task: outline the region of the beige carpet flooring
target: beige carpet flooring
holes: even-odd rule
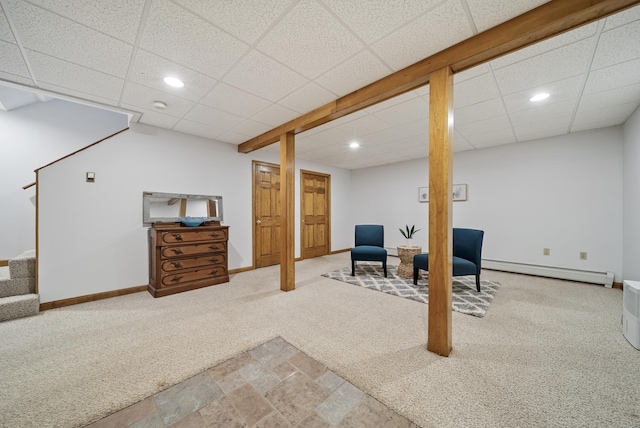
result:
[[[640,427],[640,352],[631,347],[621,334],[622,291],[593,285],[488,271],[484,271],[482,277],[502,284],[484,319],[453,312],[453,351],[447,359],[426,351],[427,305],[319,276],[349,264],[349,253],[296,262],[296,290],[288,293],[279,292],[279,265],[234,275],[229,283],[157,299],[142,293],[48,311],[34,317],[0,323],[0,427],[81,427],[153,394],[279,335],[363,390],[422,427]]]

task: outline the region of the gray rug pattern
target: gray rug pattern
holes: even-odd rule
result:
[[[387,265],[387,275],[385,279],[381,263],[374,263],[360,262],[356,264],[355,276],[351,276],[351,266],[323,274],[322,276],[355,285],[375,290],[424,303],[428,303],[428,284],[427,273],[423,271],[422,277],[415,286],[412,280],[399,277],[395,266]],[[453,310],[465,314],[481,317],[485,315],[488,308],[500,286],[500,283],[481,279],[481,292],[476,291],[475,276],[453,277],[452,292],[452,302]]]

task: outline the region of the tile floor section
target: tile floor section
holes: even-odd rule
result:
[[[89,425],[90,428],[117,427],[153,428],[176,427],[204,428],[217,427],[254,427],[258,428],[303,427],[415,427],[417,426],[340,377],[281,338],[278,337],[255,348],[142,401]]]

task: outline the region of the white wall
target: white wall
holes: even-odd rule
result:
[[[229,269],[252,266],[252,159],[279,163],[277,154],[255,152],[249,155],[239,154],[236,146],[144,125],[134,125],[130,130],[41,170],[39,174],[39,289],[41,302],[46,302],[148,284],[147,228],[142,224],[142,191],[214,195],[223,195],[224,225],[230,226],[229,254]],[[350,213],[351,171],[296,161],[298,182],[300,168],[331,174],[332,184],[332,240],[332,250],[350,248],[352,223]],[[85,183],[85,174],[88,170],[96,173],[95,183]],[[296,226],[299,220],[299,192],[296,193]],[[296,255],[299,255],[299,231],[296,227]]]
[[[557,137],[478,150],[454,153],[453,184],[468,183],[468,202],[453,202],[453,226],[484,229],[483,259],[488,259],[585,270],[615,272],[615,281],[622,281],[622,171],[623,157],[622,128],[618,126]],[[414,238],[414,244],[428,248],[428,203],[418,203],[418,187],[428,186],[428,159],[425,159],[353,171],[353,191],[354,223],[377,223],[385,225],[385,246],[392,247],[405,243],[397,228],[413,224],[422,229]],[[588,252],[588,260],[578,260],[581,251]],[[550,248],[550,256],[543,256],[544,247]]]
[[[624,165],[623,202],[624,206],[623,213],[623,228],[624,232],[623,245],[623,279],[640,281],[640,185],[640,169],[637,165],[640,165],[640,108],[625,122],[623,128],[624,150]]]
[[[127,127],[127,116],[59,100],[53,100],[48,102],[31,104],[11,111],[0,111],[0,207],[0,259],[11,259],[26,250],[35,248],[35,186],[23,191],[22,187],[35,181],[34,170],[117,131]]]

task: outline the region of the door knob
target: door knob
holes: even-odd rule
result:
[[[257,224],[261,224],[261,220],[257,220],[256,222]]]

